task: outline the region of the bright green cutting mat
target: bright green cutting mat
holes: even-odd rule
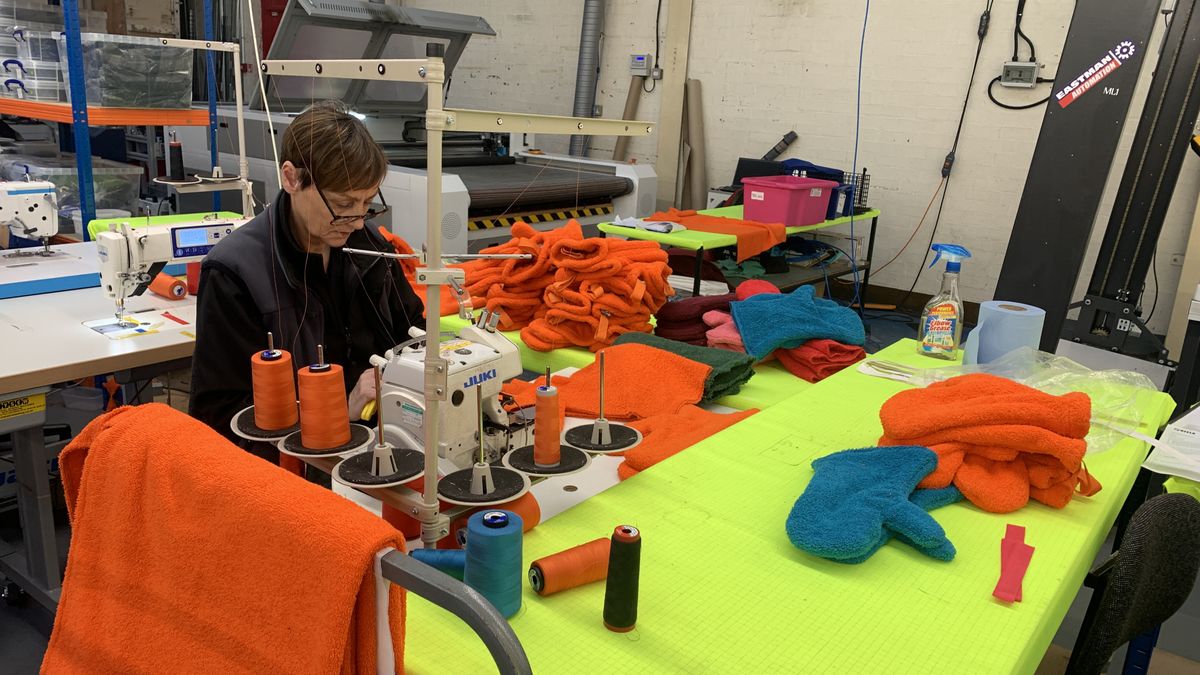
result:
[[[740,410],[754,408],[763,409],[776,404],[813,385],[793,375],[775,361],[755,366],[755,375],[738,393],[717,399],[716,403]],[[548,366],[553,372],[567,367],[582,368],[593,363],[595,354],[582,348],[563,348],[545,352],[534,351],[522,341],[519,330],[502,333],[518,346],[523,369],[535,372],[543,372]],[[467,325],[467,321],[455,315],[443,316],[441,330],[456,331]]]
[[[196,222],[208,216],[215,216],[221,219],[238,219],[244,216],[233,212],[220,211],[214,212],[164,215],[147,217],[143,216],[133,216],[120,218],[96,219],[90,221],[88,228],[89,238],[94,240],[99,233],[108,229],[109,224],[128,223],[131,228],[143,227],[153,225],[165,225],[181,223]]]
[[[1105,488],[1093,498],[1078,497],[1063,511],[1032,504],[1013,514],[995,515],[961,503],[934,512],[959,551],[952,563],[934,562],[904,544],[890,543],[862,565],[843,565],[811,557],[792,547],[783,529],[787,513],[811,476],[810,460],[841,449],[872,445],[879,435],[878,406],[907,385],[867,376],[850,369],[809,388],[548,521],[526,536],[524,562],[606,535],[621,522],[639,526],[643,537],[639,618],[636,630],[625,635],[608,632],[601,623],[604,586],[601,582],[540,599],[525,584],[524,606],[511,622],[538,673],[770,673],[793,672],[884,673],[1031,673],[1042,657],[1131,486],[1146,448],[1132,439],[1088,460],[1088,467]],[[405,661],[409,673],[493,673],[490,657],[477,638],[452,616],[409,593]],[[1026,541],[1037,548],[1024,583],[1023,602],[1005,605],[990,596],[999,574],[999,543],[1009,522],[1027,527]],[[1154,433],[1168,417],[1174,403],[1164,394],[1140,412],[1143,432]],[[883,359],[928,367],[933,362],[915,354],[915,342],[905,340],[878,354]]]

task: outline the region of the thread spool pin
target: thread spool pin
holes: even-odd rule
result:
[[[600,351],[598,355],[599,363],[599,415],[592,429],[591,443],[595,446],[604,446],[613,443],[609,423],[605,416],[605,351]]]

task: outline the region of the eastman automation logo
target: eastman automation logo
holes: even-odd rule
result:
[[[1061,108],[1065,108],[1083,95],[1134,55],[1136,51],[1136,45],[1131,41],[1126,40],[1118,44],[1092,66],[1086,70],[1054,95]],[[1114,96],[1117,90],[1113,91]]]

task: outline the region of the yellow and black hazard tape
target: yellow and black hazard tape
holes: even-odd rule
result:
[[[469,221],[467,230],[472,231],[512,227],[516,222],[524,222],[532,224],[553,222],[585,217],[608,215],[614,212],[611,204],[601,205],[568,210],[527,214],[494,218],[483,218]]]

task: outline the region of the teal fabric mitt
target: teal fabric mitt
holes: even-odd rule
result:
[[[778,348],[795,348],[812,339],[831,339],[842,344],[860,346],[865,345],[865,331],[862,321],[856,312],[831,300],[815,297],[814,286],[804,285],[787,294],[764,293],[730,303],[730,310],[748,353],[761,360]]]
[[[862,563],[894,536],[934,559],[952,560],[956,551],[939,524],[925,511],[958,501],[963,495],[953,487],[936,490],[915,490],[917,484],[937,467],[937,455],[930,449],[918,446],[892,446],[847,450],[813,460],[814,475],[787,518],[786,529],[789,538],[796,547],[817,556],[844,563]]]
[[[617,337],[613,344],[636,343],[664,350],[694,361],[708,365],[713,369],[706,380],[704,394],[701,402],[709,402],[725,396],[738,393],[742,385],[749,381],[754,374],[753,367],[755,359],[747,354],[698,346],[649,334],[636,332],[627,332]]]

